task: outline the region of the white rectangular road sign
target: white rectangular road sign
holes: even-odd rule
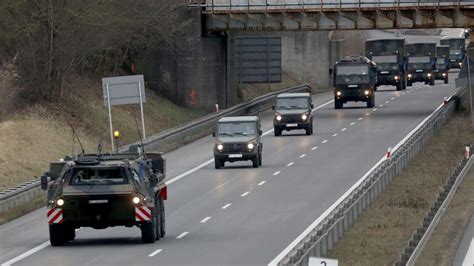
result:
[[[142,75],[134,75],[132,76],[124,76],[116,77],[102,78],[103,93],[104,105],[107,106],[108,102],[107,96],[109,93],[110,101],[110,105],[114,105],[135,104],[145,103],[146,99],[145,95],[144,76]],[[141,95],[142,101],[139,100]],[[107,94],[107,87],[109,91]]]
[[[308,266],[338,266],[338,260],[334,259],[320,258],[310,257],[309,259]]]

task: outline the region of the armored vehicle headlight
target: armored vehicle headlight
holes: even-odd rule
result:
[[[250,151],[251,150],[256,146],[252,143],[248,143],[247,147]]]
[[[442,73],[442,76],[445,77],[446,75],[446,73]]]
[[[459,66],[462,66],[464,64],[461,62],[459,62]]]
[[[63,206],[64,204],[65,203],[63,199],[58,199],[56,202],[58,206]]]
[[[433,75],[430,73],[428,73],[427,76],[430,77]]]
[[[408,74],[408,77],[411,78],[412,76],[412,74]]]
[[[369,90],[365,90],[364,93],[365,95],[369,95],[370,93],[370,91]]]
[[[136,204],[140,203],[140,198],[136,196],[134,197],[133,197],[132,201],[135,205]]]
[[[341,96],[342,94],[342,92],[341,91],[337,91],[336,94],[337,96]]]
[[[394,79],[397,80],[399,79],[399,76],[395,76]]]
[[[308,117],[308,115],[307,114],[303,114],[301,117],[304,122]]]
[[[224,146],[222,144],[218,144],[217,147],[218,150],[221,151],[223,150]]]
[[[281,115],[277,115],[276,118],[277,121],[281,121],[282,120],[282,116]]]

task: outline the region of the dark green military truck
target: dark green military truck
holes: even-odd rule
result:
[[[449,53],[449,46],[445,45],[441,45],[443,46],[437,46],[437,53],[436,66],[434,72],[435,81],[436,80],[443,80],[445,85],[449,83],[450,56],[449,58],[450,51]]]
[[[313,135],[313,119],[312,110],[314,107],[312,103],[312,99],[310,93],[285,93],[277,95],[276,104],[273,108],[275,111],[273,122],[274,128],[274,136],[281,136],[283,129],[288,131],[301,129],[305,130],[306,135]]]
[[[347,57],[335,64],[333,72],[334,99],[335,109],[339,109],[343,107],[343,104],[352,101],[359,101],[366,102],[369,109],[375,106],[375,85],[377,81],[376,72],[376,65],[374,62],[363,56],[353,56],[351,57]]]
[[[214,155],[215,168],[219,169],[225,166],[225,162],[247,161],[250,160],[254,168],[257,168],[262,165],[262,155],[263,145],[261,142],[262,133],[260,119],[255,116],[239,116],[235,117],[225,117],[218,120],[216,131],[212,134],[215,138]]]
[[[435,81],[434,73],[437,55],[436,43],[413,43],[411,44],[407,44],[405,49],[407,58],[407,73],[408,80],[406,85],[411,86],[416,82],[424,82],[425,84],[434,85]]]
[[[462,67],[463,62],[466,55],[467,54],[466,43],[465,39],[460,37],[447,37],[440,40],[440,44],[443,45],[448,45],[450,48],[449,56],[450,58],[450,68],[456,68],[461,69]]]
[[[142,241],[146,243],[152,243],[165,235],[165,216],[164,201],[167,197],[167,189],[164,182],[165,174],[165,161],[160,154],[154,153],[141,154],[137,153],[129,153],[127,154],[82,154],[74,158],[67,158],[61,161],[52,163],[49,172],[42,176],[41,181],[42,189],[48,191],[47,212],[47,218],[49,226],[50,241],[52,246],[59,246],[75,239],[75,230],[81,227],[91,227],[95,229],[102,229],[115,226],[124,226],[129,227],[136,226],[140,228]]]

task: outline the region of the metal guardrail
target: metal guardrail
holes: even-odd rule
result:
[[[383,8],[394,9],[429,8],[435,9],[438,8],[456,8],[473,6],[474,2],[461,0],[454,1],[438,0],[349,0],[187,0],[187,7],[199,7],[204,8],[204,13],[227,13],[258,12],[310,12],[340,9],[379,9]]]
[[[377,197],[387,186],[391,182],[393,178],[400,174],[402,170],[406,168],[409,162],[440,129],[447,120],[456,110],[459,106],[459,102],[467,93],[467,89],[463,89],[449,98],[448,103],[441,105],[393,149],[392,156],[388,159],[382,158],[367,175],[363,177],[337,202],[332,206],[317,220],[312,224],[292,243],[268,265],[308,265],[309,257],[324,257],[342,237],[344,233],[348,230],[363,211],[373,205]]]
[[[424,248],[449,205],[462,181],[470,169],[474,158],[471,155],[468,160],[465,156],[448,179],[447,184],[443,187],[443,191],[440,192],[434,205],[427,214],[420,225],[416,230],[413,236],[409,241],[407,246],[400,255],[400,260],[394,265],[399,266],[406,265],[413,266],[421,254]]]
[[[292,92],[311,91],[311,87],[306,84],[301,85],[288,88],[263,95],[252,100],[235,106],[217,113],[210,114],[187,124],[163,132],[152,136],[144,140],[144,145],[147,150],[153,150],[157,151],[170,150],[182,144],[188,143],[196,139],[209,134],[213,131],[218,119],[227,116],[250,114],[255,114],[269,108],[278,94],[288,92]],[[27,202],[40,193],[40,184],[39,180],[31,180],[13,188],[0,192],[0,214]],[[120,152],[128,151],[129,145],[121,147]],[[138,142],[131,145],[138,145]]]

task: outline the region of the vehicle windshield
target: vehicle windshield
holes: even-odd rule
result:
[[[430,57],[426,56],[412,56],[414,57],[409,57],[408,59],[408,63],[430,63]]]
[[[73,175],[71,180],[70,185],[76,186],[81,185],[109,185],[126,184],[128,183],[128,179],[124,171],[121,167],[116,167],[112,168],[78,168],[74,169]]]
[[[462,51],[459,49],[453,49],[451,50],[450,51],[450,58],[453,59],[462,59]]]
[[[337,69],[336,80],[336,84],[339,85],[362,84],[366,84],[370,83],[369,69],[368,66],[338,66]]]
[[[308,109],[309,107],[309,102],[307,97],[297,97],[293,98],[277,98],[276,109],[277,110],[287,110],[304,109]]]
[[[446,64],[446,59],[444,58],[438,58],[436,62],[437,65],[442,65]]]
[[[385,55],[383,56],[373,56],[371,60],[377,63],[397,63],[397,56],[395,55]]]
[[[255,136],[257,135],[257,131],[255,122],[223,122],[218,124],[218,136],[221,137],[234,137],[251,136]]]

